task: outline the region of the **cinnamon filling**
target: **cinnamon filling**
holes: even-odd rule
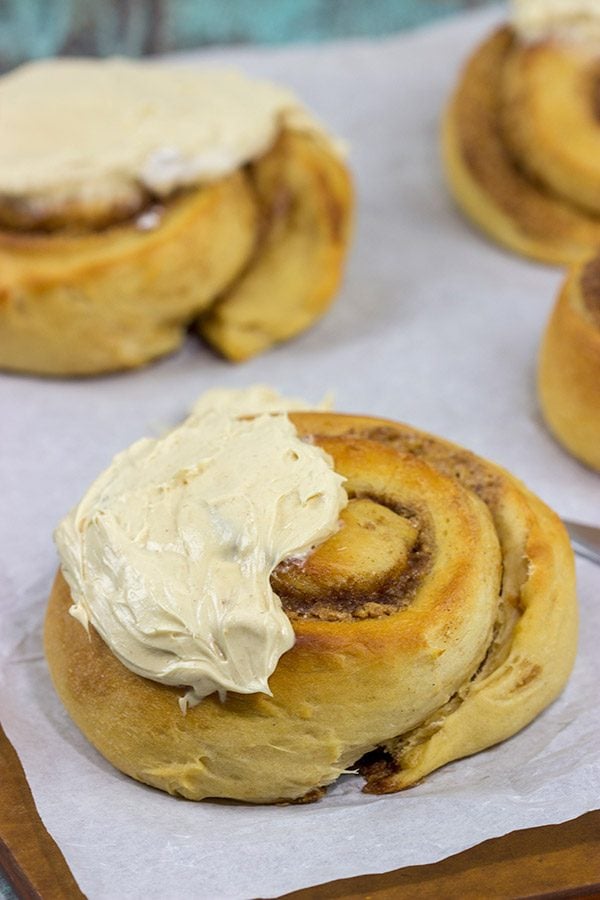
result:
[[[282,561],[271,577],[271,585],[280,598],[283,608],[292,621],[296,618],[314,618],[333,621],[372,618],[390,615],[410,605],[422,579],[430,569],[435,547],[433,531],[425,509],[410,509],[382,496],[358,495],[349,490],[351,501],[341,520],[351,516],[355,503],[367,501],[373,506],[364,522],[344,522],[340,531],[307,559]],[[346,436],[390,445],[400,452],[424,460],[441,474],[456,481],[477,495],[493,511],[501,488],[500,477],[467,451],[454,450],[433,438],[383,425],[347,431]],[[360,554],[370,531],[379,534],[366,559]],[[338,558],[342,547],[346,555],[346,560]],[[389,521],[378,521],[383,511]]]
[[[460,482],[465,488],[476,494],[486,505],[493,507],[501,487],[500,477],[467,451],[456,450],[435,439],[406,430],[402,431],[390,426],[378,426],[350,433],[357,437],[376,441],[393,446],[398,451],[426,461],[433,468],[441,474]]]
[[[36,238],[42,240],[57,237],[74,237],[105,233],[114,229],[126,227],[142,232],[151,230],[159,226],[164,217],[173,206],[192,193],[203,189],[202,185],[174,190],[169,196],[159,198],[141,185],[137,185],[135,197],[101,206],[83,206],[67,201],[59,206],[45,208],[30,199],[17,198],[0,195],[0,237],[14,241],[21,237],[29,241]],[[270,231],[277,222],[285,220],[290,214],[292,205],[291,190],[284,184],[280,184],[273,197],[262,197],[255,176],[255,166],[260,158],[240,168],[246,176],[260,206],[256,243],[256,250],[264,243]]]
[[[581,292],[585,308],[589,312],[597,326],[600,327],[600,255],[586,264],[583,269],[581,275]]]
[[[592,75],[591,80],[592,89],[591,104],[593,112],[593,116],[597,124],[600,124],[600,71],[597,66],[596,66]]]
[[[22,236],[30,239],[34,237],[47,238],[55,236],[78,236],[106,232],[114,228],[128,226],[144,231],[151,227],[155,227],[167,208],[176,202],[189,191],[179,190],[167,198],[159,199],[140,187],[140,197],[134,202],[118,202],[102,207],[77,208],[73,203],[66,203],[59,206],[38,209],[31,200],[0,196],[0,233],[15,237]],[[148,225],[151,219],[155,220],[152,226]]]
[[[307,558],[301,560],[289,559],[280,564],[271,577],[271,585],[280,598],[283,608],[292,621],[296,618],[314,618],[330,621],[372,618],[390,615],[408,606],[417,592],[421,580],[430,567],[434,549],[433,533],[425,512],[398,506],[385,497],[354,495],[349,491],[351,500],[342,517],[341,530]]]

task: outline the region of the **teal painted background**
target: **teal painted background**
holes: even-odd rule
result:
[[[316,41],[343,37],[384,35],[449,14],[459,9],[484,5],[492,0],[0,0],[0,67],[6,69],[28,59],[57,54],[90,54],[103,56],[117,53],[132,56],[183,49],[216,43],[223,44],[250,42],[274,43],[300,41]]]

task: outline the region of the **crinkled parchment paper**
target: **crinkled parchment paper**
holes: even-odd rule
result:
[[[179,801],[128,780],[105,763],[70,722],[51,688],[41,649],[42,618],[56,563],[51,530],[115,453],[143,434],[155,434],[180,420],[201,391],[213,385],[240,386],[260,381],[315,401],[333,387],[339,410],[390,416],[446,436],[510,468],[563,515],[600,524],[600,477],[577,464],[552,441],[541,423],[534,392],[535,355],[561,273],[513,257],[483,240],[457,214],[445,190],[438,158],[438,119],[462,59],[494,23],[494,13],[456,19],[420,32],[384,40],[275,50],[240,50],[193,57],[238,64],[250,72],[288,83],[351,145],[359,202],[356,238],[345,287],[334,310],[310,333],[242,367],[220,361],[191,339],[182,352],[141,372],[93,380],[68,382],[1,376],[0,385],[3,431],[1,450],[0,717],[22,760],[42,818],[62,850],[84,892],[91,898],[267,897],[336,878],[432,862],[506,831],[568,820],[596,807],[600,793],[598,686],[600,679],[600,568],[579,562],[582,638],[576,670],[563,696],[525,731],[501,746],[448,766],[408,792],[384,797],[363,796],[359,777],[347,776],[317,806],[258,807]]]

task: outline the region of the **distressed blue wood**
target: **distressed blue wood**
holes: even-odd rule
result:
[[[3,900],[17,900],[16,896],[3,876],[0,870],[0,897]]]
[[[65,45],[73,19],[72,0],[0,0],[0,62],[14,63],[25,58],[35,58],[52,54],[60,47]]]
[[[260,0],[256,2],[249,0],[172,0],[169,5],[170,37],[175,46],[190,46],[202,43],[260,42],[271,43],[298,41],[316,41],[354,36],[379,36],[420,24],[464,8],[484,5],[491,0],[368,0]]]
[[[136,56],[154,52],[169,51],[216,43],[222,44],[247,42],[272,43],[317,41],[346,37],[383,35],[424,23],[464,8],[486,5],[493,0],[0,0],[0,68],[9,68],[25,60],[59,54],[127,55]]]

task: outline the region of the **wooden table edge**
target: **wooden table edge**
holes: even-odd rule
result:
[[[600,809],[564,823],[517,831],[485,842],[434,864],[401,868],[390,872],[338,880],[285,894],[286,900],[351,900],[368,897],[379,900],[414,897],[418,885],[419,900],[456,896],[464,900],[486,896],[490,897],[551,898],[600,894]],[[46,829],[39,815],[20,760],[0,725],[0,866],[18,897],[24,900],[76,900],[85,896],[79,888],[60,849]]]

